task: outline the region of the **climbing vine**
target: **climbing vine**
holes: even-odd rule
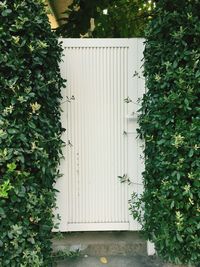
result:
[[[144,186],[145,190],[139,201],[135,203],[135,195],[133,195],[132,206],[134,216],[142,222],[144,232],[149,239],[154,242],[158,253],[164,259],[175,263],[196,264],[200,262],[200,136],[200,44],[200,2],[187,0],[177,1],[164,0],[158,2],[156,9],[157,14],[150,24],[146,32],[146,45],[144,55],[145,60],[144,67],[144,74],[146,79],[147,93],[143,96],[141,114],[139,120],[140,128],[139,133],[140,137],[145,139],[145,159]],[[144,208],[144,212],[137,212],[138,207]]]
[[[58,64],[60,60],[62,50],[57,41],[55,34],[51,31],[43,2],[39,0],[35,1],[29,0],[23,1],[19,0],[9,1],[0,1],[0,124],[0,266],[24,267],[32,266],[36,267],[43,266],[51,267],[51,241],[54,216],[52,210],[55,206],[55,190],[53,186],[59,174],[57,167],[60,158],[62,142],[60,137],[63,130],[60,121],[60,88],[65,84],[60,75]]]

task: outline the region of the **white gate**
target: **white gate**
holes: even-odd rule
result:
[[[63,61],[61,65],[61,74],[67,81],[67,89],[63,89],[62,118],[63,127],[67,129],[63,137],[67,145],[64,149],[65,160],[61,163],[61,171],[64,175],[58,182],[56,186],[59,191],[58,198],[58,212],[61,217],[60,231],[139,230],[139,224],[133,220],[129,210],[128,201],[132,192],[142,192],[142,182],[141,173],[144,165],[140,158],[141,150],[139,142],[136,138],[137,118],[136,112],[139,107],[137,101],[144,91],[144,80],[133,73],[138,72],[141,77],[141,60],[143,56],[143,39],[134,39],[62,39],[64,51]],[[133,184],[129,185],[125,183],[121,183],[118,176],[128,175]]]

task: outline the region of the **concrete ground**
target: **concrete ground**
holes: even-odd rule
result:
[[[87,255],[97,257],[101,257],[102,255],[106,257],[111,256],[127,256],[146,255],[147,251],[146,242],[141,236],[139,232],[81,232],[75,233],[77,232],[64,234],[62,238],[53,240],[53,251],[60,251],[64,250],[73,251],[79,250],[81,255]]]
[[[56,267],[101,267],[105,266],[110,267],[164,267],[163,263],[154,257],[150,257],[137,255],[138,256],[111,256],[105,257],[83,256],[79,257],[76,259],[68,260],[58,263]]]
[[[64,260],[57,263],[55,267],[124,267],[189,267],[182,265],[175,265],[167,263],[164,263],[155,256],[147,257],[147,243],[142,237],[139,232],[80,232],[78,233],[70,233],[64,234],[62,238],[53,240],[53,248],[54,252],[65,251],[79,251],[79,255],[77,258],[69,259]]]

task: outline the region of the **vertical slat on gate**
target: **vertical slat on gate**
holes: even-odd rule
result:
[[[138,158],[139,146],[136,136],[137,122],[126,117],[133,111],[137,110],[135,103],[141,91],[142,82],[132,76],[134,71],[138,71],[141,54],[143,47],[141,42],[136,39],[96,39],[90,40],[72,39],[63,39],[63,47],[65,48],[64,61],[61,65],[62,74],[67,80],[66,96],[70,99],[74,94],[75,100],[67,101],[62,105],[63,109],[62,121],[67,130],[63,137],[68,144],[64,150],[65,158],[61,165],[61,171],[64,175],[56,185],[59,190],[58,201],[59,212],[62,217],[60,231],[104,230],[137,230],[139,226],[134,222],[129,214],[128,201],[133,190],[139,191],[141,187],[141,177],[138,178],[142,165]],[[128,174],[133,181],[133,187],[120,183],[116,176]],[[129,96],[133,101],[127,105],[123,100]]]

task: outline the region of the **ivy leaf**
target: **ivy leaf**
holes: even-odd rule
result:
[[[7,167],[9,172],[13,172],[16,168],[17,167],[14,161],[13,163],[11,163],[7,164]]]
[[[3,208],[0,207],[0,215],[1,217],[5,217],[5,213]]]
[[[195,75],[195,78],[198,78],[200,75],[200,71],[198,70]]]
[[[183,241],[183,239],[180,234],[177,233],[176,236],[178,240],[178,241],[182,243]]]
[[[13,239],[13,235],[12,232],[8,232],[8,234],[7,234],[9,238],[9,239]]]
[[[35,243],[35,241],[33,237],[31,237],[27,239],[30,243],[34,245]]]
[[[191,158],[194,154],[194,149],[190,149],[188,156]]]
[[[5,17],[12,13],[12,10],[10,9],[6,9],[1,12],[3,13],[1,13],[3,17]]]
[[[173,209],[175,203],[174,200],[171,202],[170,208]]]
[[[60,111],[61,89],[65,84],[60,74],[59,63],[61,59],[62,48],[59,43],[55,34],[50,27],[43,0],[36,1],[0,0],[0,128],[0,239],[3,244],[7,244],[5,249],[0,249],[0,265],[7,266],[15,266],[19,264],[30,266],[51,266],[51,231],[53,227],[53,218],[52,209],[55,205],[55,199],[54,182],[57,176],[57,167],[59,163],[62,145],[60,138],[62,131],[60,120]],[[35,103],[41,103],[41,113],[37,106],[31,107]],[[32,149],[31,144],[38,144],[38,149]],[[42,171],[43,167],[48,171],[44,175]],[[49,68],[44,67],[45,61]],[[54,79],[54,84],[48,82]],[[42,229],[43,224],[48,226]],[[37,248],[32,250],[31,246]],[[33,48],[32,53],[29,48]],[[35,223],[39,226],[34,227]]]
[[[142,203],[139,211],[135,209],[137,213],[144,212],[142,227],[146,236],[151,238],[159,255],[164,259],[179,264],[195,266],[200,262],[199,246],[199,204],[200,194],[199,173],[200,161],[199,138],[199,120],[200,116],[199,99],[200,72],[199,67],[199,39],[194,37],[200,35],[197,25],[196,11],[199,7],[199,1],[190,1],[166,1],[156,1],[156,11],[151,23],[147,29],[146,34],[144,54],[144,74],[147,90],[142,100],[138,132],[140,137],[145,137],[145,168],[143,175],[145,189],[142,195]],[[154,142],[148,142],[151,137]],[[164,145],[161,140],[165,140]]]
[[[184,100],[184,103],[187,105],[185,106],[189,106],[189,102],[187,98]]]

